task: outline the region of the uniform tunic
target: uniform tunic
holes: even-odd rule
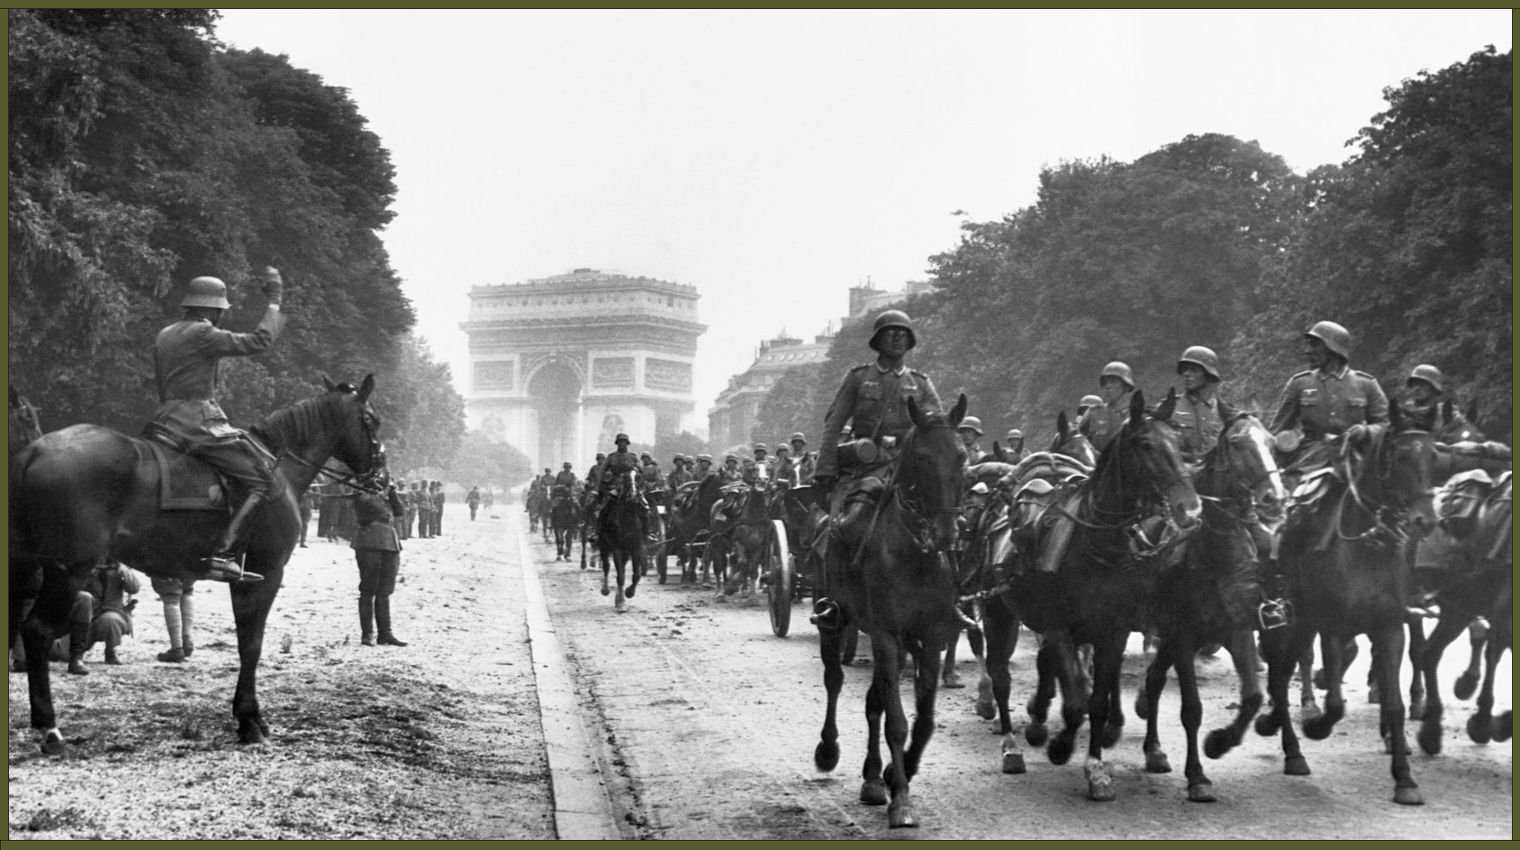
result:
[[[1078,425],[1078,430],[1088,438],[1096,451],[1101,452],[1113,438],[1117,436],[1128,421],[1131,398],[1133,390],[1124,393],[1111,404],[1096,405],[1088,409]]]
[[[912,397],[924,412],[939,411],[940,400],[928,376],[903,365],[892,371],[874,362],[856,366],[848,372],[827,413],[822,441],[814,476],[838,477],[838,446],[840,435],[846,423],[851,423],[852,433],[859,438],[892,437],[899,440],[913,427],[906,401]]]
[[[215,395],[219,380],[219,361],[224,356],[251,356],[267,350],[277,338],[281,324],[280,311],[269,308],[254,333],[238,333],[218,328],[207,318],[185,319],[163,328],[156,338],[154,350],[155,375],[160,402],[152,421],[191,445],[235,439],[240,432],[231,426]]]
[[[1180,450],[1184,461],[1193,464],[1201,462],[1204,456],[1216,446],[1224,428],[1224,423],[1234,417],[1235,411],[1216,396],[1206,400],[1192,393],[1188,393],[1178,399],[1170,423],[1178,432]]]
[[[1372,375],[1343,366],[1338,371],[1306,370],[1296,374],[1286,383],[1278,409],[1269,428],[1273,434],[1296,427],[1301,428],[1306,440],[1317,441],[1328,435],[1336,435],[1357,424],[1379,424],[1388,422],[1388,399]]]

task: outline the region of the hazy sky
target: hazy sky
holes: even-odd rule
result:
[[[1040,168],[1103,155],[1127,162],[1189,134],[1216,132],[1256,141],[1300,172],[1350,156],[1346,143],[1385,106],[1381,92],[1418,72],[1448,67],[1488,45],[1511,49],[1510,11],[836,11],[225,10],[217,35],[229,45],[281,54],[350,93],[397,168],[396,217],[383,238],[434,353],[451,364],[458,390],[469,392],[465,321],[470,287],[552,276],[580,266],[695,285],[704,324],[695,376],[698,423],[732,374],[748,368],[759,342],[784,330],[807,339],[846,312],[848,287],[867,281],[884,290],[927,277],[928,257],[956,246],[961,220],[990,221],[1033,203]]]

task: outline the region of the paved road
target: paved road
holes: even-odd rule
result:
[[[614,613],[611,598],[599,595],[600,571],[554,562],[553,548],[529,542],[555,627],[598,743],[615,812],[626,837],[812,839],[885,837],[885,810],[857,803],[865,730],[863,700],[871,668],[849,667],[841,703],[841,764],[832,774],[819,774],[811,762],[824,710],[817,637],[799,605],[790,638],[772,636],[764,606],[714,602],[712,590],[642,582],[625,615]],[[993,725],[973,715],[975,688],[941,692],[936,734],[913,787],[921,829],[891,832],[892,838],[1507,838],[1512,834],[1511,744],[1473,745],[1461,730],[1471,704],[1447,709],[1445,755],[1414,757],[1414,771],[1428,805],[1404,808],[1391,803],[1392,784],[1364,687],[1347,684],[1350,715],[1327,741],[1304,742],[1313,777],[1284,777],[1277,741],[1252,735],[1234,753],[1205,765],[1221,800],[1213,804],[1187,803],[1181,771],[1184,752],[1174,687],[1162,698],[1162,737],[1177,772],[1160,776],[1144,773],[1140,747],[1145,725],[1131,715],[1124,738],[1108,757],[1116,766],[1117,803],[1088,802],[1078,754],[1068,766],[1052,766],[1040,751],[1027,751],[1028,774],[1002,775]],[[1234,697],[1234,674],[1225,660],[1203,664],[1205,728],[1221,724]],[[1032,643],[1026,635],[1014,660],[1015,701],[1021,705],[1032,687]],[[1138,641],[1126,661],[1126,710],[1133,700],[1140,661]],[[1346,681],[1365,679],[1366,652]],[[961,675],[974,682],[968,661]]]

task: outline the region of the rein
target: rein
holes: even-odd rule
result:
[[[1345,441],[1338,459],[1347,484],[1347,494],[1355,505],[1373,520],[1373,526],[1356,535],[1349,535],[1344,532],[1345,516],[1344,510],[1337,522],[1336,533],[1338,538],[1350,542],[1366,542],[1378,545],[1389,543],[1399,547],[1408,541],[1408,535],[1404,528],[1406,510],[1398,506],[1374,503],[1364,496],[1353,464],[1360,460],[1359,465],[1364,466],[1369,455],[1376,466],[1373,472],[1376,482],[1380,484],[1387,480],[1392,460],[1384,450],[1385,440],[1391,436],[1395,439],[1403,435],[1427,435],[1424,430],[1409,430],[1390,435],[1385,427],[1378,429],[1370,429],[1372,446],[1365,455],[1354,452],[1350,438]]]
[[[374,480],[374,474],[360,476],[350,472],[346,474],[324,464],[318,464],[308,460],[286,449],[281,452],[281,458],[288,458],[305,467],[316,471],[319,478],[324,475],[330,479],[327,483],[335,484],[347,488],[351,491],[378,494],[383,491]]]

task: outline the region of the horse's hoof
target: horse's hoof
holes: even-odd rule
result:
[[[1133,709],[1136,716],[1140,719],[1144,719],[1148,720],[1150,716],[1149,711],[1149,702],[1145,698],[1143,694],[1136,696]]]
[[[44,754],[49,755],[61,755],[66,751],[67,747],[61,734],[57,729],[51,729],[44,734],[41,744],[41,749]]]
[[[880,779],[863,781],[860,793],[860,801],[865,804],[875,806],[887,804],[888,798],[886,784]]]
[[[1396,787],[1395,794],[1393,799],[1395,803],[1402,805],[1418,806],[1424,804],[1424,800],[1417,787]]]
[[[895,808],[889,811],[889,828],[895,829],[900,828],[917,828],[918,824],[909,807],[905,805],[900,808]]]
[[[1314,671],[1311,677],[1312,684],[1315,689],[1322,690],[1326,690],[1325,677],[1325,673],[1323,668],[1319,668]]]
[[[1007,774],[1025,774],[1027,769],[1024,757],[1022,753],[1010,752],[1005,752],[1002,756],[1002,773]]]
[[[1306,758],[1301,755],[1285,757],[1284,774],[1292,776],[1307,776],[1312,774]]]
[[[966,686],[959,675],[953,672],[943,677],[942,687],[948,689],[961,689]]]
[[[1510,740],[1512,733],[1512,710],[1507,710],[1499,716],[1495,725],[1494,740],[1501,742],[1505,742]]]
[[[1026,742],[1031,746],[1037,748],[1044,747],[1048,739],[1048,727],[1042,723],[1031,723],[1025,727],[1024,733]]]
[[[1052,739],[1047,748],[1047,755],[1053,765],[1064,765],[1069,761],[1074,749],[1073,741],[1060,736]]]
[[[975,704],[975,710],[978,716],[986,720],[993,720],[996,716],[996,710],[994,705],[990,702],[979,701]]]
[[[1301,722],[1310,722],[1318,719],[1323,716],[1323,712],[1320,706],[1316,703],[1310,703],[1301,706],[1300,712]]]
[[[1173,770],[1165,753],[1160,751],[1145,752],[1145,770],[1150,773],[1169,773]]]
[[[836,742],[821,741],[815,749],[814,759],[816,768],[823,772],[829,772],[835,769],[838,763],[840,754],[839,748]]]
[[[1407,720],[1412,721],[1423,720],[1428,709],[1427,702],[1423,697],[1410,701],[1407,716]]]
[[[1265,737],[1270,737],[1276,735],[1280,730],[1280,726],[1274,714],[1269,713],[1260,715],[1254,721],[1254,729],[1258,735]]]
[[[1471,698],[1475,694],[1479,684],[1479,680],[1477,676],[1465,672],[1458,677],[1453,686],[1453,693],[1456,698],[1460,700],[1466,700]]]
[[[631,599],[635,596],[636,590],[637,585],[630,585],[624,592],[626,597]]]
[[[615,612],[621,614],[626,613],[627,609],[626,603],[621,602],[615,603]]]
[[[1325,717],[1321,716],[1302,722],[1303,734],[1311,740],[1323,740],[1329,737],[1335,724],[1327,721]]]
[[[610,594],[610,587],[604,586],[600,589],[601,595],[606,596]]]
[[[1123,727],[1123,723],[1108,723],[1104,728],[1100,741],[1102,748],[1111,748],[1115,746],[1122,737]]]
[[[1101,802],[1113,801],[1117,798],[1110,767],[1106,763],[1088,764],[1085,771],[1089,785],[1088,796],[1090,800]]]
[[[1440,753],[1442,748],[1442,729],[1439,722],[1423,722],[1417,735],[1417,740],[1423,752],[1429,755],[1436,755]]]
[[[1217,798],[1212,791],[1212,784],[1207,779],[1188,786],[1188,801],[1195,802],[1209,803],[1216,802]]]
[[[1493,733],[1492,718],[1488,716],[1474,714],[1467,722],[1466,727],[1470,740],[1479,744],[1488,744],[1494,737]]]
[[[1211,759],[1219,759],[1240,743],[1239,739],[1223,729],[1216,729],[1206,735],[1203,749],[1206,756]]]

